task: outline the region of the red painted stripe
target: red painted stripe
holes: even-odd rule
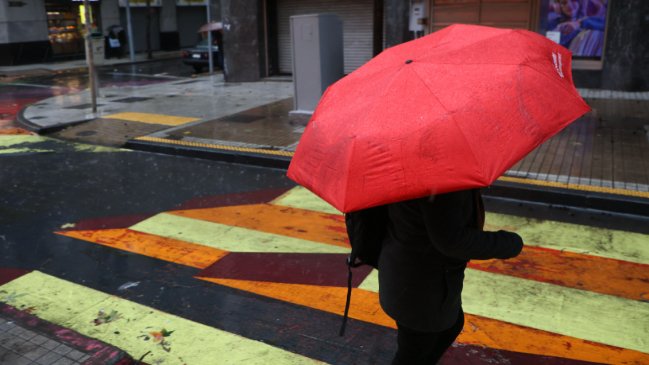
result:
[[[521,254],[515,258],[504,260],[476,260],[469,263],[469,268],[496,273],[573,288],[634,300],[649,300],[649,265],[601,257],[531,246],[526,246]]]
[[[76,230],[89,230],[112,229],[127,228],[153,216],[155,214],[139,214],[137,215],[131,215],[95,218],[85,219],[78,222],[72,227],[65,229],[61,229],[61,231]]]
[[[452,347],[446,352],[440,361],[439,365],[481,365],[485,364],[496,365],[588,365],[603,364],[599,363],[549,356],[545,356],[504,350],[495,349],[481,346],[454,343]]]
[[[347,287],[347,277],[346,254],[305,254],[283,253],[236,253],[229,254],[196,275],[197,277],[206,278],[229,279],[294,284]],[[352,285],[356,288],[367,276],[372,269],[368,265],[354,269]]]
[[[3,285],[22,276],[31,272],[31,270],[22,269],[18,268],[0,268],[0,285]]]

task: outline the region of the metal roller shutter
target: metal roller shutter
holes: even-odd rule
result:
[[[176,8],[177,26],[180,38],[180,47],[190,47],[196,44],[200,37],[197,32],[200,26],[207,22],[206,8],[203,6],[199,7],[195,6],[180,6]]]
[[[295,15],[321,13],[333,13],[340,17],[343,22],[344,62],[344,70],[346,74],[351,72],[366,62],[372,57],[373,36],[373,0],[357,0],[353,1],[345,0],[277,0],[279,63],[280,73],[292,73],[292,61],[289,17]]]

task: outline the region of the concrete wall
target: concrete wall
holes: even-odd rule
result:
[[[101,22],[102,28],[101,30],[104,35],[107,33],[106,30],[109,26],[116,25],[121,25],[120,20],[118,0],[102,0],[100,12],[101,12]]]
[[[41,41],[47,41],[48,37],[47,16],[44,3],[44,0],[22,0],[23,6],[9,6],[9,2],[4,0],[0,2],[0,43],[15,43]]]
[[[51,49],[48,36],[47,16],[44,4],[44,0],[22,0],[23,6],[9,6],[9,2],[5,0],[0,0],[0,65],[10,65],[40,62],[47,60],[50,54]]]

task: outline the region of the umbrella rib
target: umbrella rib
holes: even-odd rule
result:
[[[455,117],[452,112],[451,114],[446,107],[436,95],[426,82],[424,80],[417,70],[416,66],[415,68],[412,68],[415,74],[423,84],[429,92],[446,112],[452,118],[455,123],[456,121]],[[464,139],[467,146],[470,146],[468,139],[461,128],[456,123],[455,125]],[[479,166],[477,157],[474,150],[470,147],[471,154],[474,160],[475,166]],[[482,168],[480,168],[479,171],[483,181],[486,181]]]

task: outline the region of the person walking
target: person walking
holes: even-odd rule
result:
[[[464,323],[461,296],[465,269],[469,260],[475,259],[510,258],[517,256],[523,248],[523,241],[519,235],[508,231],[483,232],[484,214],[482,199],[479,189],[471,189],[394,203],[387,205],[388,217],[387,234],[384,240],[378,263],[380,304],[385,312],[396,321],[398,329],[397,339],[398,347],[392,365],[435,365],[460,333]]]

